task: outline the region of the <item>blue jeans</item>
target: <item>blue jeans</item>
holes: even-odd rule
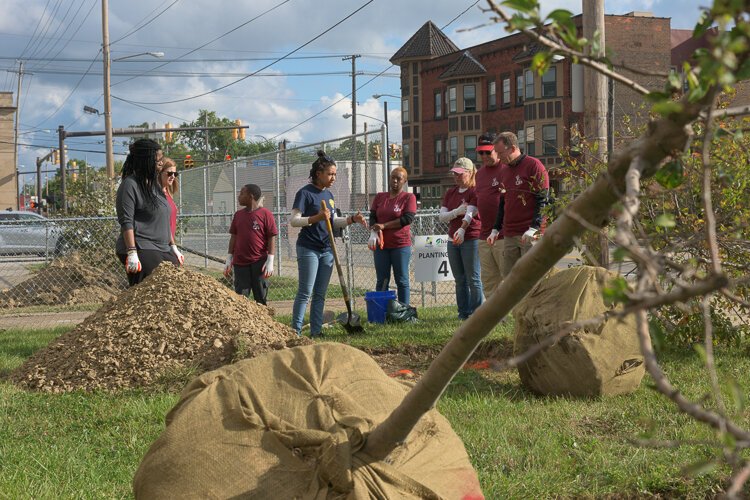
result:
[[[334,263],[333,255],[330,249],[323,251],[316,251],[297,244],[296,246],[298,267],[298,290],[294,300],[291,327],[300,335],[307,304],[312,296],[312,302],[310,312],[310,318],[311,336],[321,335],[324,303]]]
[[[411,254],[411,246],[401,247],[402,248],[384,249],[376,248],[374,255],[374,259],[376,274],[376,291],[388,291],[391,274],[391,266],[393,269],[394,278],[397,288],[397,295],[398,301],[409,305],[410,295],[409,272],[409,265]]]
[[[456,296],[458,308],[458,315],[460,319],[467,319],[484,301],[480,270],[477,239],[471,239],[457,246],[450,242],[447,247],[450,266],[455,280]]]

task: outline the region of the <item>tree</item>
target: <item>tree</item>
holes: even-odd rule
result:
[[[699,36],[716,23],[719,27],[709,49],[696,51],[694,64],[684,66],[688,89],[682,95],[682,81],[676,73],[670,75],[663,92],[651,92],[616,71],[610,61],[588,57],[583,50],[590,41],[580,38],[571,13],[556,9],[543,19],[536,1],[508,0],[501,4],[517,11],[512,17],[502,7],[488,0],[489,10],[507,25],[509,31],[520,30],[545,47],[535,55],[532,65],[541,75],[555,54],[567,56],[639,91],[653,103],[652,117],[643,133],[608,159],[606,172],[598,176],[562,212],[531,251],[522,257],[492,295],[460,328],[398,408],[369,434],[363,451],[376,460],[385,459],[406,437],[417,421],[435,404],[449,383],[483,338],[573,246],[576,240],[587,231],[598,232],[610,222],[610,215],[616,207],[613,241],[639,265],[635,286],[616,288],[613,295],[625,305],[622,314],[634,314],[645,363],[657,389],[681,411],[717,430],[720,453],[715,459],[727,461],[735,471],[727,491],[729,497],[737,496],[750,475],[750,463],[740,454],[750,440],[750,431],[737,423],[726,405],[713,357],[714,344],[710,302],[719,295],[748,314],[749,302],[736,294],[750,283],[746,259],[734,277],[723,262],[734,246],[748,247],[745,217],[730,226],[746,230],[719,236],[717,213],[729,212],[747,192],[743,179],[731,181],[719,179],[722,152],[712,151],[718,133],[732,117],[748,114],[748,107],[720,108],[718,95],[750,75],[750,20],[745,3],[716,0],[712,7],[704,11],[694,33]],[[671,383],[660,367],[652,343],[648,312],[658,313],[668,304],[689,304],[701,311],[705,325],[702,350],[713,389],[711,404],[686,399]],[[658,231],[676,226],[674,208],[662,203],[664,217],[655,216],[653,226],[641,223],[650,203],[642,198],[648,178],[674,179],[685,162],[686,153],[695,153],[695,179],[691,189],[695,212],[702,215],[687,231],[699,234],[702,256],[692,255],[682,263],[672,258],[672,245],[652,246],[653,237],[667,237]],[[576,326],[572,325],[523,354],[505,362],[505,366],[514,366],[561,338]],[[723,185],[732,195],[725,210],[716,199],[716,188],[724,195]],[[747,126],[746,119],[740,127],[728,129],[736,134]],[[741,396],[734,401],[741,408]]]

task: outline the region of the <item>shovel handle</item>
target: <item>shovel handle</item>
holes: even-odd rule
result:
[[[335,240],[330,218],[326,218],[326,225],[328,232],[332,251],[343,296],[349,315],[352,313],[348,291],[344,278],[335,243]],[[321,208],[326,210],[326,201],[321,199]]]

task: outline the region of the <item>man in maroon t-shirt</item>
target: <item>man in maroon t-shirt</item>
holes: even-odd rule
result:
[[[549,187],[549,176],[543,164],[537,159],[522,153],[519,148],[516,135],[511,132],[501,132],[495,140],[495,149],[500,160],[504,164],[500,172],[500,181],[501,195],[493,229],[487,241],[491,245],[501,233],[503,237],[503,263],[504,275],[509,274],[513,266],[531,247],[533,241],[539,238],[543,220],[542,209],[547,204]]]
[[[489,298],[503,277],[503,255],[502,232],[499,237],[500,241],[492,245],[486,241],[492,231],[500,198],[499,182],[499,176],[501,165],[494,147],[495,134],[486,133],[480,136],[476,150],[481,162],[481,166],[476,174],[476,188],[477,206],[481,221],[481,228],[479,238],[478,247],[481,270],[481,279],[485,296]]]

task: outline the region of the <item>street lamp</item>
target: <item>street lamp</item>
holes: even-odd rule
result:
[[[92,114],[101,115],[101,114],[98,109],[88,106],[84,105],[83,110],[85,113]]]
[[[402,99],[400,98],[402,97],[391,94],[373,94],[372,97],[377,100],[378,99],[381,97],[390,97],[398,99]]]
[[[378,121],[387,125],[387,122],[381,119],[360,113],[358,113],[357,116],[360,116]],[[341,116],[346,119],[347,119],[352,117],[353,115],[349,113],[346,113]]]
[[[160,51],[154,52],[143,52],[112,59],[112,62],[116,62],[128,59],[137,57],[143,55],[148,55],[156,58],[160,58],[164,57],[165,53]]]

